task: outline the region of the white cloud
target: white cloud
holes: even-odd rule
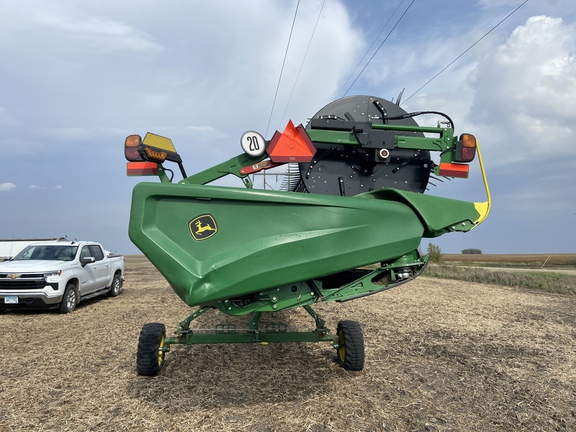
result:
[[[498,142],[498,150],[501,154],[500,161],[515,162],[536,157],[548,158],[575,152],[573,141],[576,118],[576,57],[576,29],[574,25],[565,25],[562,19],[543,16],[536,16],[528,19],[525,24],[516,28],[506,42],[497,47],[488,57],[479,61],[473,84],[476,90],[475,100],[470,110],[470,120],[492,131],[503,128],[500,133],[507,142]]]
[[[117,51],[135,51],[156,53],[162,51],[163,47],[152,39],[150,35],[131,26],[123,22],[119,21],[94,17],[70,16],[45,13],[36,17],[37,23],[55,30],[66,34],[75,39],[86,42],[87,46],[100,50],[108,52]]]
[[[0,192],[3,192],[12,190],[16,188],[16,185],[12,183],[8,182],[6,183],[0,183]]]
[[[28,188],[34,190],[47,190],[50,188],[43,186],[41,186],[34,184],[30,185],[29,184]],[[53,188],[58,190],[63,189],[63,186],[59,185],[57,185]]]

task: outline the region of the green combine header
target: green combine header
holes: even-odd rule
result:
[[[148,133],[143,139],[137,135],[128,136],[124,145],[129,175],[157,175],[161,182],[143,182],[136,185],[133,192],[129,229],[130,238],[164,276],[180,299],[196,310],[180,323],[173,336],[167,336],[164,324],[150,323],[143,326],[138,344],[137,369],[140,375],[155,375],[161,370],[166,353],[173,344],[303,342],[330,341],[336,349],[338,362],[347,370],[362,370],[364,363],[364,343],[360,325],[354,321],[341,321],[333,335],[311,306],[322,301],[346,301],[377,293],[410,281],[422,273],[429,259],[418,250],[422,238],[431,238],[452,232],[466,232],[480,224],[489,212],[490,198],[477,140],[470,134],[455,135],[451,118],[439,112],[407,113],[394,103],[371,96],[354,96],[332,102],[317,113],[305,127],[289,124],[267,141],[259,132],[249,131],[241,136],[242,154],[204,171],[188,176],[171,139]],[[481,203],[449,199],[425,194],[429,181],[442,177],[468,177],[469,164],[478,154],[488,200]],[[298,178],[284,191],[254,189],[250,175],[285,164],[298,164]],[[260,315],[303,306],[315,321],[312,331],[292,332],[285,325],[259,326]],[[193,320],[212,308],[233,316],[251,314],[250,324],[244,331],[221,325],[212,332],[196,331],[191,325]],[[435,127],[419,127],[413,117],[426,114],[440,115],[446,120]],[[213,186],[209,183],[227,175],[242,179],[242,187]],[[168,161],[178,166],[182,179],[175,183],[173,170],[167,167]],[[438,152],[437,164],[431,157],[432,152]]]

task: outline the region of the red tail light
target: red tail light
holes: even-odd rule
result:
[[[466,164],[444,163],[440,163],[439,168],[439,175],[447,177],[451,177],[466,178],[468,177],[469,170],[469,166]]]
[[[158,171],[158,164],[153,162],[127,162],[127,176],[146,176],[157,175]]]

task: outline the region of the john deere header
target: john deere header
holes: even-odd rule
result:
[[[151,133],[129,136],[124,144],[128,175],[157,175],[161,182],[137,184],[133,192],[129,229],[130,238],[166,278],[178,296],[190,306],[198,306],[197,310],[181,323],[175,337],[168,337],[155,326],[144,327],[141,339],[158,341],[158,355],[151,359],[142,354],[142,374],[157,374],[171,343],[265,342],[330,340],[337,349],[339,361],[348,369],[358,370],[360,360],[346,347],[346,336],[359,333],[354,324],[339,325],[338,335],[330,336],[324,323],[310,307],[320,301],[345,301],[377,293],[410,281],[423,272],[429,258],[418,251],[422,238],[472,230],[483,221],[489,212],[490,198],[477,140],[470,134],[455,135],[453,122],[446,114],[433,111],[409,113],[387,100],[368,96],[354,96],[332,102],[313,116],[306,127],[289,122],[283,132],[277,132],[268,140],[255,130],[244,133],[240,138],[241,154],[215,166],[191,175],[186,174],[182,160],[171,140]],[[484,202],[454,200],[425,194],[429,183],[447,178],[466,178],[477,153],[488,199]],[[230,315],[253,314],[252,327],[245,332],[197,334],[189,327],[192,321],[210,308]],[[258,327],[259,314],[303,306],[315,318],[316,328],[312,333],[288,332],[282,325],[266,331]],[[291,163],[297,165],[298,177],[285,191],[255,190],[250,174]],[[212,186],[210,182],[230,174],[242,179],[241,187]],[[433,114],[444,119],[435,127],[420,127],[413,118]],[[174,164],[182,178],[175,182]]]

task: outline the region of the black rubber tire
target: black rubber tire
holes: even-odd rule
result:
[[[66,287],[61,302],[59,309],[59,313],[68,313],[73,312],[76,308],[78,304],[78,294],[75,285],[70,282]]]
[[[113,297],[115,297],[119,295],[122,287],[122,280],[121,280],[119,275],[115,274],[112,281],[110,288],[108,292],[108,296]]]
[[[337,328],[338,344],[337,355],[338,363],[345,369],[351,371],[358,371],[362,370],[364,366],[365,356],[364,341],[362,331],[358,322],[349,320],[339,321]]]
[[[165,354],[162,350],[164,346],[164,341],[166,334],[165,329],[165,325],[160,323],[147,323],[142,328],[139,338],[137,353],[137,374],[145,376],[154,376],[158,374],[163,367]]]

